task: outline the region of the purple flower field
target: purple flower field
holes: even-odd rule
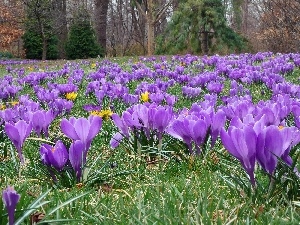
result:
[[[154,224],[157,220],[164,224],[205,224],[243,224],[251,218],[251,224],[281,224],[288,220],[293,224],[299,219],[300,185],[299,143],[300,137],[300,53],[276,54],[266,52],[254,54],[201,56],[186,55],[76,61],[34,61],[0,60],[0,182],[3,194],[0,210],[0,224],[32,224],[36,214],[41,215],[35,222],[63,222],[67,224]],[[115,213],[106,209],[110,205]]]

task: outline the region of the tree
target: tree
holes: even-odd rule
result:
[[[53,26],[52,26],[54,34],[56,35],[59,40],[58,44],[59,58],[65,58],[66,56],[65,50],[65,46],[67,39],[68,35],[67,22],[67,0],[52,0],[52,2],[53,12],[51,13],[53,16],[52,21],[53,19]]]
[[[0,47],[5,50],[9,47],[11,43],[18,39],[23,35],[23,31],[21,28],[21,23],[19,16],[22,17],[23,13],[19,4],[16,3],[11,5],[6,5],[2,3],[4,2],[0,2]]]
[[[148,55],[152,55],[154,54],[155,46],[154,47],[155,39],[155,26],[161,19],[164,15],[166,11],[169,7],[173,1],[174,0],[166,0],[164,4],[162,5],[156,4],[155,0],[137,0],[134,2],[136,5],[138,10],[145,19],[147,30],[147,53]]]
[[[69,36],[68,40],[66,44],[66,54],[69,59],[88,58],[94,58],[98,56],[103,56],[105,52],[101,48],[97,43],[95,33],[90,23],[90,18],[88,14],[85,10],[79,10],[72,23],[70,29]]]
[[[24,3],[26,7],[26,27],[28,31],[33,32],[39,34],[42,40],[42,60],[45,60],[47,55],[47,43],[49,38],[54,35],[53,24],[53,10],[51,0],[24,0]]]
[[[109,0],[95,0],[95,21],[97,40],[98,42],[104,51],[105,53],[106,51],[106,43],[107,39],[106,35],[107,27],[107,14],[108,10]]]
[[[232,29],[227,26],[225,16],[224,9],[221,0],[189,0],[186,2],[181,2],[178,9],[172,17],[166,32],[159,40],[159,54],[165,53],[169,53],[173,54],[179,52],[202,53],[207,54],[210,52],[217,51],[225,47],[230,51],[240,51],[245,43],[242,37],[235,33]]]
[[[267,50],[275,52],[296,52],[300,51],[300,43],[299,39],[300,33],[300,4],[299,0],[264,0],[261,5],[262,10],[260,20],[260,31],[258,37],[261,42],[267,47]]]

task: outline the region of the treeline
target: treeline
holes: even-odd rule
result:
[[[299,0],[21,0],[0,0],[0,52],[7,50],[19,56],[21,55],[33,59],[52,59],[65,58],[69,59],[111,56],[169,54],[183,54],[187,53],[196,54],[226,54],[244,52],[271,51],[276,52],[300,52],[300,18],[299,14],[300,4]]]

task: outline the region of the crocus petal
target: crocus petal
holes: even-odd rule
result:
[[[168,111],[164,108],[161,108],[157,110],[154,116],[154,122],[153,120],[154,125],[154,129],[155,128],[161,133],[163,132],[168,125],[170,121],[171,117]]]
[[[67,120],[68,119],[63,118],[60,125],[61,125],[61,129],[62,131],[65,135],[73,140],[78,140],[79,138],[75,130],[74,125],[75,124],[73,124]],[[71,122],[71,119],[70,120]]]
[[[20,136],[17,128],[13,125],[9,123],[6,123],[4,128],[7,135],[13,143],[18,150],[21,149],[21,145],[22,145],[21,141],[21,137]]]
[[[15,127],[18,129],[19,133],[21,142],[23,145],[23,143],[28,136],[29,136],[32,129],[32,128],[31,124],[29,124],[22,120],[18,121],[15,125]]]
[[[88,119],[90,123],[89,130],[87,138],[87,148],[88,148],[92,140],[99,132],[102,125],[102,118],[98,116],[89,116],[89,118]]]
[[[270,126],[266,128],[265,146],[265,150],[268,151],[269,151],[278,157],[279,157],[282,155],[283,151],[282,152],[283,146],[283,139],[280,131],[277,126]]]
[[[79,139],[80,140],[84,143],[87,143],[87,140],[89,132],[90,124],[87,119],[83,118],[80,118],[75,122],[74,127],[74,128],[76,132]]]
[[[128,126],[125,123],[120,117],[118,117],[120,116],[114,113],[111,117],[114,123],[119,129],[126,137],[130,137],[129,136]]]
[[[199,146],[203,143],[204,139],[206,136],[208,129],[208,125],[204,122],[206,121],[200,120],[199,120],[194,124],[193,129],[193,138],[196,144]]]
[[[241,160],[242,158],[238,151],[237,150],[233,142],[231,137],[230,136],[225,130],[223,127],[220,132],[220,134],[221,140],[225,148],[228,152],[238,159]],[[232,127],[228,128],[231,129],[232,129]]]
[[[48,152],[52,150],[52,146],[51,146],[47,144],[42,144],[40,148],[40,153],[41,159],[44,164],[48,166],[51,166],[51,163],[48,156]]]

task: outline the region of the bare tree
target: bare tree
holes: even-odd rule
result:
[[[257,8],[260,12],[260,20],[258,33],[256,38],[259,40],[266,46],[266,50],[277,52],[295,52],[300,51],[300,43],[299,39],[300,33],[300,4],[299,0],[260,0]]]
[[[98,42],[104,50],[105,53],[106,51],[106,46],[107,38],[106,34],[107,28],[107,18],[108,6],[110,1],[108,0],[95,0],[95,21],[96,33]]]
[[[166,3],[162,5],[156,4],[158,3],[154,1],[156,0],[150,0],[138,1],[136,0],[135,2],[137,6],[137,8],[143,17],[145,18],[147,30],[147,53],[148,55],[152,55],[154,54],[155,46],[154,47],[155,40],[155,26],[162,18],[165,14],[166,10],[170,7],[173,1],[174,0],[167,0],[165,1]]]
[[[54,22],[54,27],[56,34],[58,37],[59,41],[58,45],[59,55],[60,58],[64,58],[66,57],[65,52],[65,44],[67,40],[68,33],[67,24],[67,1],[65,0],[52,0],[53,11],[53,15],[55,19]]]

